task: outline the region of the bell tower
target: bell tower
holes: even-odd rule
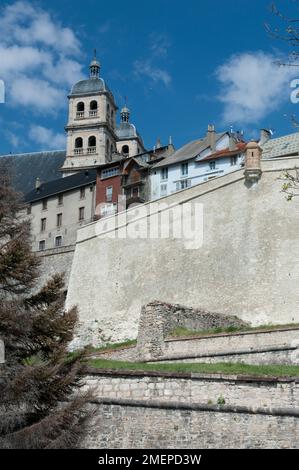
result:
[[[69,101],[68,122],[66,126],[67,138],[67,154],[66,159],[62,168],[63,177],[85,169],[96,167],[111,161],[116,150],[116,119],[117,107],[112,94],[105,82],[100,76],[101,65],[97,59],[95,50],[94,57],[89,66],[89,79],[82,80],[74,85],[68,97]]]
[[[120,114],[121,118],[120,126],[116,129],[117,139],[117,149],[120,154],[124,157],[132,157],[146,151],[141,137],[137,131],[135,126],[130,122],[130,111],[126,104],[121,110]]]

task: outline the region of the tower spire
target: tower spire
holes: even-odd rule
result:
[[[127,106],[127,97],[125,97],[125,105],[121,110],[121,114],[120,112],[121,118],[121,122],[124,123],[128,123],[130,118],[130,111],[128,107]]]
[[[99,78],[100,72],[100,67],[101,67],[100,63],[97,59],[97,52],[95,48],[94,51],[94,57],[89,67],[90,69],[90,78]]]

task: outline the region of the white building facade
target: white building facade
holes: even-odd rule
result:
[[[32,247],[33,251],[41,251],[73,245],[76,241],[77,231],[81,226],[94,221],[96,189],[96,172],[93,170],[83,172],[44,184],[37,183],[36,188],[26,195],[25,200],[27,204],[27,211],[31,224],[31,231]]]
[[[155,200],[173,193],[210,180],[216,177],[221,176],[229,172],[240,169],[244,163],[245,147],[245,143],[241,141],[241,137],[229,132],[217,134],[212,126],[209,126],[208,135],[203,139],[189,143],[164,160],[153,166],[150,177],[151,195],[151,200]]]

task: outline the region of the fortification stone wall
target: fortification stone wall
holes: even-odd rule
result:
[[[55,274],[64,274],[65,284],[67,291],[72,264],[75,248],[75,246],[67,246],[63,247],[42,251],[44,252],[36,252],[37,256],[39,256],[41,261],[40,270],[40,276],[35,290],[37,290],[44,286],[47,281]]]
[[[88,427],[88,434],[80,446],[90,448],[297,448],[299,444],[299,412],[298,408],[299,396],[298,379],[290,378],[279,379],[269,378],[226,376],[212,376],[196,374],[186,374],[90,371],[90,375],[85,378],[86,386],[92,386],[96,397],[93,404],[93,417]]]
[[[167,206],[162,212],[155,212],[155,203],[146,204],[139,209],[139,217],[130,209],[127,214],[129,220],[123,221],[121,214],[114,229],[108,226],[117,219],[108,218],[86,226],[79,230],[67,297],[67,306],[78,305],[81,323],[78,344],[84,345],[92,339],[94,345],[109,341],[120,341],[137,337],[137,330],[141,307],[155,299],[170,303],[179,303],[187,306],[236,316],[254,325],[273,323],[284,324],[299,321],[299,263],[299,221],[298,217],[299,201],[287,202],[281,191],[282,182],[278,179],[284,169],[290,170],[299,165],[299,157],[262,161],[263,174],[256,185],[248,185],[241,170],[174,194],[162,200]],[[184,208],[191,202],[203,204],[203,246],[196,250],[186,248],[186,240],[174,238],[164,239],[134,238],[124,235],[125,231],[136,234],[144,221],[148,223],[155,217],[159,217],[171,211],[171,205]],[[151,215],[144,215],[145,209],[152,210]],[[173,219],[172,227],[177,229],[177,220]]]
[[[195,359],[204,360],[209,357],[216,356],[223,357],[227,355],[231,357],[235,354],[240,356],[243,355],[246,360],[248,354],[268,353],[270,359],[270,353],[279,352],[290,352],[289,360],[291,358],[293,364],[299,363],[299,327],[295,328],[287,328],[276,330],[270,330],[245,332],[207,336],[191,338],[181,338],[167,339],[164,344],[161,359]]]
[[[178,327],[184,327],[193,331],[206,330],[217,327],[225,328],[230,326],[243,327],[249,324],[234,316],[229,316],[186,307],[179,305],[175,305],[157,301],[154,301],[142,307],[139,325],[138,336],[138,348],[140,359],[146,360],[167,354],[167,349],[168,343],[165,343],[166,336]]]

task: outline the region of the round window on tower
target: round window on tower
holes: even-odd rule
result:
[[[125,156],[129,156],[129,147],[128,145],[124,145],[122,148],[122,154]]]

